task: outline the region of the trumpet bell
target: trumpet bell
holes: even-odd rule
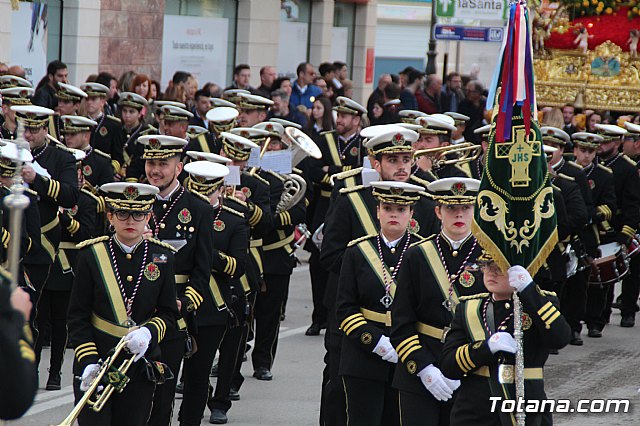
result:
[[[424,156],[429,157],[434,163],[434,165],[440,166],[450,164],[460,164],[472,161],[478,158],[481,153],[482,149],[481,145],[477,145],[467,142],[466,142],[455,145],[450,145],[441,147],[425,149],[415,151],[413,155],[414,159]],[[453,155],[453,158],[447,158],[448,155]]]
[[[294,127],[287,127],[284,132],[292,142],[292,166],[294,167],[298,165],[302,160],[308,156],[319,159],[323,156],[319,148],[311,138],[302,131]]]

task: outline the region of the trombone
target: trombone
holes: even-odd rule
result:
[[[471,162],[478,158],[482,151],[481,145],[477,145],[467,142],[466,142],[455,145],[450,145],[441,147],[418,150],[413,153],[414,160],[425,155],[432,163],[434,168],[438,168],[450,164],[461,164]],[[452,153],[452,158],[446,157]]]
[[[125,375],[133,363],[134,356],[132,355],[125,359],[117,369],[113,368],[117,358],[126,348],[125,336],[124,335],[114,349],[112,354],[104,361],[100,363],[100,367],[89,388],[70,413],[63,421],[55,426],[72,426],[86,405],[96,412],[100,412],[114,392],[121,393],[129,381],[129,377]],[[107,383],[104,389],[100,390],[99,388],[103,383]],[[91,399],[95,396],[95,400]]]

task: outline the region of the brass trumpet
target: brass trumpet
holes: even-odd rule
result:
[[[482,151],[481,145],[477,145],[467,142],[466,142],[455,145],[451,145],[433,148],[418,150],[413,153],[414,160],[423,156],[427,156],[431,161],[435,169],[449,164],[461,164],[470,162],[478,158]],[[452,153],[453,158],[448,158],[446,157]]]
[[[89,388],[67,417],[60,423],[55,426],[72,426],[85,406],[89,406],[94,412],[100,412],[114,392],[121,393],[130,380],[126,375],[126,373],[133,363],[134,356],[132,355],[123,361],[118,369],[112,369],[118,357],[126,348],[125,335],[115,347],[112,354],[104,361],[100,363],[100,367]],[[106,375],[108,383],[101,392],[98,388],[103,382]],[[95,396],[95,400],[91,399]]]

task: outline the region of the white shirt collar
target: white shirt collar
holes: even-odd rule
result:
[[[458,250],[462,244],[466,241],[471,233],[470,231],[466,236],[459,240],[454,240],[449,237],[443,232],[440,234],[443,235],[447,240],[450,244],[453,249],[454,250]]]
[[[118,240],[118,238],[114,236],[114,238],[117,243],[122,250],[124,252],[129,254],[133,252],[139,244],[143,241],[142,239],[137,243],[135,245],[131,246],[126,245]]]
[[[564,158],[561,158],[559,161],[554,164],[551,165],[552,169],[554,169],[554,170],[560,167],[563,163]]]
[[[296,85],[301,93],[302,94],[304,94],[309,86],[310,85],[307,85],[303,87],[300,86],[296,80]]]
[[[156,194],[157,199],[162,201],[166,201],[170,199],[172,195],[177,191],[180,186],[179,181],[176,185],[170,192],[166,197],[163,197],[159,194],[160,193]]]
[[[395,240],[391,241],[388,240],[385,235],[381,232],[380,234],[382,238],[382,239],[388,248],[393,248],[397,246],[397,245],[404,236],[403,234],[400,238],[399,238]]]

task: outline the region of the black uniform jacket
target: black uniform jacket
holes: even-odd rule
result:
[[[499,331],[513,332],[513,304],[512,300],[493,302],[490,293],[464,298],[458,307],[450,331],[447,335],[440,362],[440,367],[445,376],[462,381],[455,400],[451,416],[451,424],[480,426],[501,424],[506,425],[516,424],[511,414],[490,413],[491,402],[489,398],[515,399],[515,387],[513,383],[501,385],[498,380],[499,364],[515,365],[515,355],[503,352],[492,354],[489,348],[488,341],[492,333]],[[544,388],[543,369],[550,349],[560,349],[568,343],[570,338],[570,328],[558,309],[559,303],[555,294],[541,290],[532,282],[519,295],[522,305],[523,317],[522,322],[524,355],[525,397],[527,401],[546,399]],[[542,414],[526,413],[526,425],[539,424]]]
[[[77,204],[79,193],[75,160],[72,154],[65,148],[57,144],[47,144],[32,151],[32,155],[39,165],[46,169],[51,177],[45,177],[37,173],[34,182],[28,186],[37,193],[41,227],[40,250],[30,250],[25,259],[25,263],[32,264],[48,264],[53,263],[61,236],[61,229],[58,216],[59,207],[71,209]]]
[[[131,318],[137,325],[147,327],[152,337],[151,342],[146,354],[150,359],[157,359],[156,345],[161,342],[168,330],[175,329],[178,315],[176,300],[173,252],[169,247],[153,239],[142,240],[130,255],[125,253],[113,237],[103,236],[80,244],[77,269],[69,304],[68,319],[69,338],[75,350],[74,375],[81,374],[86,366],[106,358],[110,349],[117,345],[120,339],[128,333],[128,328],[122,325],[128,320],[124,299],[119,284],[121,283],[128,298],[132,297],[138,278],[140,282],[132,306]]]
[[[85,181],[92,185],[94,188],[104,184],[109,183],[114,181],[114,172],[111,161],[111,157],[107,154],[99,150],[92,147],[90,147],[86,152],[86,156],[82,161],[82,171]]]
[[[640,222],[640,180],[635,162],[624,154],[618,154],[612,158],[602,162],[603,165],[611,169],[613,172],[615,191],[617,202],[617,211],[612,220],[612,225],[617,233],[618,241],[622,244],[627,244],[631,238],[633,238]]]
[[[352,241],[346,249],[338,286],[337,303],[337,317],[340,329],[346,337],[343,341],[339,374],[384,382],[389,379],[390,370],[396,366],[384,360],[378,355],[372,352],[383,334],[389,338],[391,330],[391,314],[381,301],[385,294],[385,281],[390,284],[390,295],[395,295],[396,284],[391,278],[406,245],[421,239],[409,232],[396,245],[393,251],[380,239],[380,247],[384,261],[384,267],[380,259],[378,248],[378,235],[371,235]]]
[[[459,296],[476,294],[486,291],[480,273],[468,268],[473,266],[477,257],[482,251],[472,234],[455,252],[444,235],[440,234],[412,245],[406,253],[398,278],[399,283],[392,309],[392,326],[391,341],[398,354],[399,360],[394,379],[394,387],[401,390],[426,395],[430,395],[416,374],[432,363],[437,366],[443,343],[443,336],[451,322],[453,315],[445,306],[445,301],[451,298],[453,310],[458,302]],[[451,286],[446,272],[450,275],[457,275]],[[441,251],[439,255],[438,243]]]
[[[125,140],[121,128],[121,120],[113,116],[103,114],[97,119],[98,125],[92,132],[90,143],[93,147],[107,154],[111,157],[111,163],[115,174],[119,173],[121,168],[124,164],[124,146]]]

